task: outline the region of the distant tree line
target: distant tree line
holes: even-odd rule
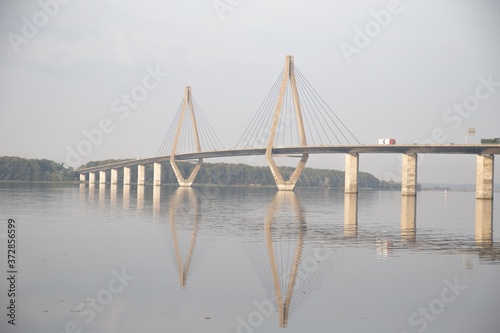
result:
[[[0,157],[0,180],[9,181],[75,181],[79,179],[77,174],[73,170],[72,168],[66,169],[63,164],[45,159],[27,159],[16,157]]]
[[[386,181],[382,180],[379,185],[379,189],[384,190],[390,190],[394,191],[401,190],[401,182],[396,182],[392,180]],[[417,183],[416,187],[417,191],[420,191],[422,188],[421,184]]]
[[[224,185],[275,185],[275,181],[269,168],[265,167],[251,166],[244,164],[214,163],[204,163],[201,168],[196,178],[195,183],[201,184]],[[344,185],[344,172],[336,170],[305,168],[298,182],[297,186],[323,187],[342,188]],[[360,172],[358,176],[358,187],[363,188],[397,190],[401,188],[400,183],[391,182],[391,186],[383,186],[387,182],[382,182],[370,173]],[[169,161],[162,163],[162,183],[169,184],[173,184],[177,183],[175,175]],[[186,178],[194,168],[196,164],[179,162],[177,164],[180,170]],[[145,165],[146,170],[145,183],[153,183],[153,165]],[[88,167],[120,162],[120,160],[105,160],[107,161],[89,162],[84,166]],[[279,167],[284,178],[288,178],[295,169],[291,167]],[[131,168],[131,183],[137,182],[137,168]],[[123,176],[123,169],[118,169],[118,182],[122,182]]]
[[[17,157],[0,157],[0,180],[7,181],[79,181],[78,174],[71,168],[65,168],[63,164],[44,159],[25,159]],[[199,184],[228,185],[274,185],[275,181],[269,168],[253,166],[242,164],[214,163],[203,163],[195,182]],[[323,187],[342,188],[344,184],[344,172],[336,170],[305,168],[298,182],[297,186]],[[369,173],[360,172],[358,176],[358,188],[364,188],[390,190],[400,190],[402,183],[391,181],[381,181]],[[169,163],[165,161],[162,165],[162,183],[177,183],[175,175]],[[194,163],[178,163],[179,170],[187,177],[194,168]],[[83,167],[87,168],[95,166],[125,161],[123,160],[88,161]],[[146,183],[153,183],[153,165],[146,165]],[[295,169],[290,167],[280,167],[283,177],[288,178]],[[131,171],[131,183],[137,182],[137,168],[133,167]],[[118,173],[118,183],[123,181],[123,168],[119,168]]]
[[[224,185],[275,185],[275,181],[269,168],[265,167],[251,166],[244,164],[214,163],[204,163],[201,168],[196,178],[195,183],[201,184]],[[326,187],[340,188],[344,186],[344,171],[306,168],[305,168],[298,182],[297,186]],[[360,172],[358,178],[358,186],[361,188],[372,188],[376,189],[380,188],[380,181],[374,176],[368,173]],[[169,183],[176,184],[177,180],[169,161],[162,163],[162,183],[169,184]],[[196,165],[192,163],[177,162],[178,167],[185,177],[187,178]],[[153,165],[145,165],[145,183],[153,183]],[[85,165],[86,168],[100,165],[120,162],[120,160],[105,160],[107,161],[90,162]],[[283,177],[288,178],[295,169],[291,167],[280,167]],[[137,182],[137,168],[131,168],[131,183]],[[122,182],[123,176],[123,169],[118,169],[118,182]]]

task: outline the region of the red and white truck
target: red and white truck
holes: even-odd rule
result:
[[[378,144],[382,144],[391,145],[396,144],[396,140],[392,138],[387,138],[385,139],[380,139],[378,140]]]

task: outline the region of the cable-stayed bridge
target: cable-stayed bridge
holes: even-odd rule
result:
[[[247,128],[234,148],[228,149],[223,146],[192,94],[191,87],[185,87],[184,97],[173,121],[165,137],[158,150],[157,156],[75,170],[80,174],[80,181],[87,181],[92,184],[96,182],[96,173],[99,173],[99,184],[106,184],[109,170],[112,184],[117,184],[118,169],[124,168],[123,184],[127,185],[131,183],[130,167],[138,167],[137,185],[145,185],[145,165],[154,164],[154,185],[161,185],[161,163],[169,160],[181,188],[193,185],[204,159],[212,158],[261,155],[266,156],[269,166],[279,190],[289,191],[293,190],[306,164],[310,154],[346,154],[345,181],[345,193],[357,193],[357,184],[360,153],[391,153],[402,154],[402,194],[412,196],[416,194],[418,154],[477,154],[476,199],[493,199],[494,154],[500,154],[500,145],[494,144],[461,145],[431,144],[405,144],[383,145],[361,144],[333,110],[325,102],[295,65],[293,56],[287,55],[285,59],[285,65]],[[278,157],[299,159],[296,168],[288,179],[284,178],[274,160]],[[196,163],[190,175],[184,176],[176,163],[187,162]]]
[[[347,247],[367,237],[358,231],[358,179],[359,155],[371,153],[402,154],[401,241],[403,247],[427,251],[429,244],[447,251],[461,251],[465,249],[443,248],[443,242],[420,235],[417,237],[416,212],[417,159],[419,154],[477,154],[475,247],[465,251],[476,252],[492,261],[498,261],[499,250],[493,241],[493,194],[494,154],[500,154],[500,145],[490,144],[473,145],[417,144],[361,144],[338,116],[324,101],[295,66],[293,56],[286,56],[284,67],[250,123],[234,147],[229,149],[224,147],[193,96],[191,87],[185,87],[183,99],[159,149],[156,156],[79,169],[80,180],[89,182],[89,197],[93,195],[97,172],[100,185],[99,196],[104,196],[109,172],[111,176],[111,196],[116,196],[119,169],[123,169],[123,205],[127,208],[130,200],[131,168],[137,166],[137,207],[143,208],[146,165],[154,164],[153,193],[153,208],[159,215],[162,172],[162,162],[170,162],[180,187],[169,197],[168,210],[173,260],[177,269],[180,288],[187,289],[189,275],[193,272],[193,258],[203,251],[195,250],[204,208],[197,196],[198,189],[190,189],[205,159],[225,157],[262,155],[266,157],[279,190],[269,204],[263,227],[264,246],[249,251],[255,260],[254,265],[261,281],[276,309],[280,327],[287,327],[290,315],[322,280],[323,274],[334,259],[333,255],[309,250],[303,243],[314,232],[308,231],[303,209],[296,194],[292,192],[311,154],[346,154],[343,232],[320,233],[321,242]],[[285,179],[275,161],[277,157],[294,158],[299,161],[290,178]],[[184,175],[177,164],[183,162],[193,163],[194,167],[189,175]],[[388,243],[377,237],[377,248],[382,254],[390,249]],[[306,270],[312,264],[314,269]]]

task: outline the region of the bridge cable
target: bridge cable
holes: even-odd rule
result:
[[[262,132],[260,135],[257,132],[263,128],[262,123],[268,114],[269,106],[275,98],[277,94],[280,80],[280,76],[278,76],[272,88],[261,105],[258,111],[254,117],[255,121],[252,121],[248,128],[247,135],[242,143],[246,145],[246,147],[252,147],[255,141],[256,140],[261,141]],[[252,140],[252,142],[249,141]]]
[[[310,119],[310,121],[314,127],[315,132],[311,132],[311,127],[308,121],[308,126],[310,133],[310,137],[314,145],[316,144],[315,137],[316,137],[315,133],[319,135],[320,132],[317,127],[315,120],[314,122],[314,117],[311,116],[311,113],[316,114],[313,109],[309,99],[310,98],[308,94],[304,91],[302,86],[298,83],[298,89],[301,93],[304,98],[301,100],[304,102],[305,108],[304,118],[307,119],[305,120]],[[324,132],[324,128],[322,122],[318,120],[323,131]],[[322,137],[320,134],[319,139],[321,143],[322,145],[323,143]],[[300,84],[300,79],[299,82]]]
[[[269,106],[275,99],[278,93],[280,84],[283,78],[284,68],[276,79],[273,85],[266,96],[264,100],[260,106],[257,112],[252,119],[249,125],[245,130],[235,146],[238,148],[251,148],[257,138],[260,142],[261,137],[256,134],[256,131],[262,130],[261,123],[264,121],[266,113],[269,113]]]
[[[170,153],[168,150],[172,143],[172,140],[175,134],[176,124],[180,114],[180,109],[182,105],[181,104],[178,111],[174,117],[174,121],[172,122],[168,131],[158,152],[158,156],[163,155]]]
[[[331,117],[325,109],[323,105],[319,101],[317,97],[319,97],[319,93],[318,95],[309,83],[309,86],[308,83],[304,76],[301,75],[300,71],[298,71],[298,76],[301,81],[301,82],[305,82],[305,86],[304,87],[307,91],[311,92],[312,96],[310,97],[314,97],[313,101],[312,101],[315,106],[319,109],[317,104],[321,105],[320,106],[327,115],[328,117],[333,123],[340,133],[349,144],[350,142],[348,138],[347,138],[339,127],[336,123]],[[335,132],[331,127],[328,121],[325,117],[323,113],[320,112],[320,114],[323,119],[328,125],[332,134],[333,134],[339,143],[339,144],[343,144],[341,142],[335,133]],[[329,110],[333,113],[331,109]],[[336,118],[340,121],[340,119]],[[325,133],[327,135],[326,130]]]
[[[193,96],[192,100],[194,101],[195,111],[197,111],[197,119],[200,119],[202,126],[203,129],[206,134],[206,138],[210,141],[211,145],[210,148],[214,148],[210,150],[221,150],[225,149],[224,146],[216,134],[215,130],[213,128],[208,121],[201,108]]]
[[[214,143],[208,129],[207,130],[207,125],[204,120],[203,114],[200,109],[198,105],[193,98],[193,105],[195,110],[195,114],[198,127],[200,142],[200,146],[202,151],[209,150],[215,150],[210,148],[213,147]]]
[[[171,147],[171,146],[176,129],[182,107],[182,102],[181,102],[172,122],[171,123],[166,135],[165,136],[158,150],[157,155],[158,156],[169,154],[170,152],[168,148]]]
[[[331,145],[332,143],[328,134],[323,125],[323,122],[327,125],[330,130],[330,131],[334,136],[340,145],[342,143],[341,142],[335,133],[328,121],[324,116],[319,110],[317,103],[316,104],[317,100],[313,99],[314,97],[309,94],[307,88],[302,85],[303,81],[302,78],[299,73],[298,77],[299,79],[301,90],[308,100],[313,110],[313,117],[311,116],[313,120],[312,120],[315,126],[317,126],[316,125],[315,121],[314,123],[314,116],[320,124],[321,127],[326,138]],[[323,121],[321,121],[318,116],[317,112],[314,112],[314,109],[312,105],[314,105],[320,114],[323,119]],[[323,141],[320,135],[320,140],[322,144],[324,142]],[[319,133],[319,131],[316,132]]]
[[[197,102],[191,95],[193,103],[193,113],[194,111],[200,142],[200,146],[201,150],[221,150],[225,148],[208,121]],[[183,122],[181,125],[176,152],[196,151],[196,146],[193,121],[190,112],[189,105],[186,103],[186,114],[184,115]],[[157,156],[166,155],[170,154],[172,146],[176,133],[184,100],[183,100],[180,105],[160,146],[157,153]]]
[[[354,135],[341,120],[336,114],[327,104],[323,99],[316,91],[313,87],[297,68],[295,67],[296,72],[297,72],[299,77],[304,81],[306,85],[314,94],[322,103],[322,107],[329,117],[333,122],[333,120],[330,115],[330,113],[334,115],[334,116],[347,131],[358,144],[360,143]],[[349,141],[345,136],[339,127],[339,130],[346,140],[349,142]],[[325,110],[325,106],[331,112],[329,113]],[[338,127],[334,120],[334,124],[335,124],[338,129]]]
[[[274,112],[276,105],[275,106],[275,101],[279,94],[280,89],[280,85],[278,85],[273,95],[273,99],[270,99],[268,103],[268,107],[269,107],[265,114],[265,116],[261,119],[263,120],[262,125],[257,127],[261,132],[261,134],[258,138],[256,135],[256,139],[258,139],[258,141],[263,142],[264,146],[266,146],[268,142],[269,130],[271,127],[274,116]],[[261,129],[266,129],[264,130]]]
[[[257,139],[257,146],[259,146],[262,142],[264,146],[267,142],[266,138],[270,127],[271,126],[267,126],[270,122],[272,118],[273,101],[275,100],[279,92],[279,87],[280,85],[279,80],[279,76],[277,81],[268,95],[265,100],[265,104],[261,105],[261,109],[260,116],[254,124],[253,130],[250,134],[248,141],[253,140],[247,143],[252,147]],[[263,132],[262,129],[266,129]]]
[[[299,75],[297,75],[299,83],[298,85],[301,92],[304,97],[305,95],[305,100],[310,107],[312,111],[309,115],[314,126],[315,130],[319,137],[321,144],[323,144],[323,140],[321,135],[319,135],[320,131],[318,129],[314,118],[316,118],[326,138],[331,145],[332,143],[328,134],[323,125],[325,122],[331,132],[335,137],[337,141],[341,144],[341,142],[338,138],[334,131],[327,120],[321,112],[319,112],[322,117],[324,121],[320,120],[317,114],[314,110],[314,106],[319,110],[315,100],[313,100],[313,96],[310,95],[306,89],[302,84],[303,82],[302,78],[299,72]],[[314,137],[313,132],[310,136]]]
[[[301,101],[304,101],[305,111],[307,112],[303,113],[304,115],[304,122],[308,133],[311,133],[311,126],[309,122],[309,104],[307,98],[304,100],[305,99],[301,99]],[[312,134],[308,140],[308,144],[310,138],[312,141],[314,146],[315,144],[315,138]],[[299,94],[302,90],[302,89],[299,85],[298,90]],[[313,125],[315,125],[314,122]],[[302,109],[302,104],[301,107]]]

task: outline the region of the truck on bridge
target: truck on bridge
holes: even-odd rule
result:
[[[500,138],[482,138],[481,140],[481,144],[500,144]]]
[[[392,138],[388,138],[386,139],[380,139],[378,140],[378,144],[396,144],[396,140]]]

